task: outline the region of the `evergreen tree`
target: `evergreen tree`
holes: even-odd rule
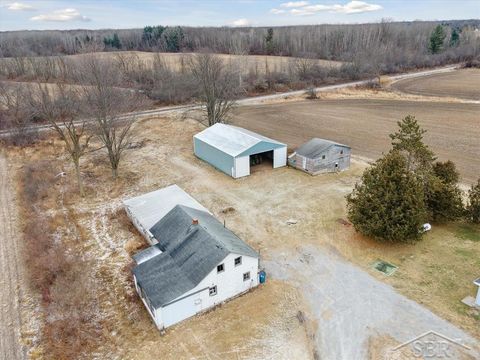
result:
[[[468,196],[468,205],[466,209],[466,214],[467,220],[476,223],[480,223],[480,180],[479,178],[477,184],[473,185],[469,191]]]
[[[408,114],[405,118],[398,122],[399,130],[395,133],[389,135],[392,141],[392,145],[393,149],[405,155],[407,163],[407,169],[414,172],[421,177],[425,177],[432,169],[432,164],[435,159],[434,154],[423,141],[423,136],[427,131],[421,128],[414,116]]]
[[[433,167],[433,172],[435,176],[439,178],[443,181],[448,184],[457,184],[459,180],[460,176],[459,172],[457,170],[455,164],[449,160],[445,162],[436,162]]]
[[[446,37],[446,34],[444,29],[442,25],[437,25],[433,31],[430,37],[429,42],[429,49],[432,54],[435,54],[441,51],[443,48],[444,41]]]
[[[119,38],[117,34],[118,33],[114,33],[111,43],[111,46],[117,49],[120,49],[121,47],[121,43]]]
[[[459,34],[456,28],[452,29],[450,39],[450,47],[456,47],[459,43]]]
[[[142,42],[143,42],[145,46],[149,47],[154,45],[159,42],[162,38],[162,34],[166,28],[164,26],[158,25],[160,26],[145,26],[143,30],[142,37]]]
[[[169,52],[179,52],[181,48],[181,47],[184,37],[183,29],[180,27],[167,27],[163,32],[163,36],[165,41],[166,49]]]
[[[103,42],[106,47],[110,47],[118,49],[122,48],[121,47],[121,43],[119,38],[117,34],[115,32],[112,38],[104,38]]]
[[[347,198],[348,217],[357,231],[367,236],[371,236],[377,239],[395,242],[402,242],[420,239],[422,235],[420,229],[426,218],[426,214],[423,185],[413,173],[408,170],[406,157],[394,150],[387,154],[364,172],[361,182],[356,184],[353,192]]]
[[[267,33],[265,37],[265,46],[267,54],[269,54],[270,55],[274,53],[274,47],[275,47],[273,39],[273,28],[268,28]]]
[[[431,220],[438,223],[442,223],[458,219],[462,216],[463,210],[462,194],[456,182],[448,182],[438,176],[432,175],[427,182],[427,186],[425,188],[425,204]]]

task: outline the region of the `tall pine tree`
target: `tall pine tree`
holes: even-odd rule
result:
[[[442,25],[437,25],[431,34],[429,41],[429,51],[433,54],[439,53],[443,48],[445,37],[446,39],[446,34],[444,29]]]
[[[424,200],[424,186],[412,172],[408,170],[406,158],[397,151],[392,150],[364,172],[360,183],[356,184],[353,192],[347,198],[348,217],[357,231],[364,235],[373,237],[380,240],[395,242],[404,242],[421,239],[420,229],[426,218],[426,212]]]
[[[400,127],[397,132],[389,135],[392,141],[392,145],[393,149],[405,155],[407,163],[407,169],[414,172],[418,175],[423,176],[431,171],[433,162],[435,159],[434,153],[429,148],[423,141],[423,137],[426,131],[420,127],[415,117],[411,115],[408,115],[396,124]]]

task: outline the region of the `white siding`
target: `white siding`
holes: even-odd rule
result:
[[[258,285],[258,259],[243,255],[241,265],[235,266],[233,261],[241,255],[229,254],[220,264],[224,263],[224,271],[218,274],[216,267],[193,289],[184,294],[164,307],[156,310],[157,315],[156,319],[156,323],[159,328],[167,327],[179,322],[198,313],[221,303]],[[217,295],[210,296],[208,288],[217,286]],[[250,271],[250,279],[243,282],[243,274]]]
[[[235,158],[235,161],[234,174],[232,174],[234,178],[238,178],[250,175],[250,156],[245,156],[241,157]]]
[[[274,153],[273,168],[276,168],[286,166],[287,160],[287,149],[286,147],[282,147],[280,148],[274,149]]]

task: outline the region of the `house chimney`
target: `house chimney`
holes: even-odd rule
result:
[[[198,225],[199,223],[198,219],[194,218],[193,220],[192,218],[192,225]]]

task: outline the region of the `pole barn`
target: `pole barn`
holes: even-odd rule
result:
[[[234,178],[238,178],[250,175],[250,167],[263,162],[270,162],[273,168],[286,166],[287,158],[287,145],[282,143],[242,128],[225,124],[217,123],[194,136],[194,152],[196,156],[205,161],[226,174]]]

